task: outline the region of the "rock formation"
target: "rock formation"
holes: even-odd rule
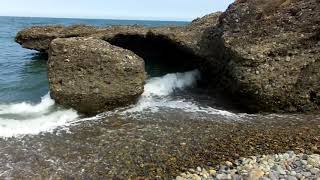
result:
[[[131,103],[143,92],[143,88],[145,77],[143,60],[148,61],[156,58],[180,66],[186,66],[193,69],[199,66],[201,58],[198,56],[199,48],[198,43],[201,39],[201,33],[212,24],[216,24],[220,13],[215,13],[197,20],[185,27],[166,27],[150,28],[138,26],[114,26],[103,28],[99,28],[85,25],[61,26],[39,26],[28,28],[18,33],[15,40],[24,47],[42,52],[49,52],[48,72],[51,95],[56,102],[65,106],[71,107],[85,114],[94,114]],[[130,51],[134,51],[137,55]]]
[[[318,110],[320,103],[320,74],[319,69],[320,53],[320,0],[239,0],[230,6],[225,13],[221,15],[219,24],[208,29],[203,37],[201,44],[201,52],[208,61],[209,76],[213,79],[213,83],[242,100],[242,104],[248,106],[251,111],[265,111],[272,112],[277,111],[294,112],[298,111],[302,112]]]
[[[133,103],[143,92],[145,78],[144,61],[132,52],[112,45],[100,39],[88,38],[59,38],[52,41],[49,52],[48,70],[48,74],[51,96],[58,103],[65,106],[73,108],[82,113],[91,115]]]
[[[211,87],[222,91],[241,101],[243,106],[254,112],[260,111],[275,112],[302,112],[319,110],[320,100],[320,75],[318,70],[320,65],[320,4],[319,0],[237,0],[223,13],[214,13],[195,20],[185,27],[166,27],[150,28],[138,26],[115,26],[104,28],[98,28],[80,25],[67,27],[61,26],[35,27],[26,29],[18,33],[16,41],[26,48],[47,52],[50,44],[55,38],[88,37],[106,41],[113,45],[133,51],[147,62],[156,57],[164,61],[173,62],[190,68],[199,68],[208,80]]]
[[[218,13],[213,13],[203,17],[195,20],[187,26],[153,27],[148,28],[146,27],[134,25],[135,26],[113,26],[102,28],[84,25],[63,26],[59,25],[49,26],[36,26],[24,29],[17,34],[16,38],[16,42],[20,44],[25,48],[37,50],[38,51],[47,52],[50,44],[52,40],[57,38],[80,37],[91,37],[99,39],[103,39],[108,41],[121,36],[129,36],[134,35],[142,37],[152,36],[160,37],[178,44],[188,49],[194,53],[198,53],[199,48],[198,43],[201,39],[202,32],[208,27],[215,25],[221,13],[217,12]]]
[[[199,53],[199,42],[201,39],[202,34],[206,28],[217,23],[218,18],[221,13],[217,12],[195,20],[187,26],[154,27],[132,26],[113,26],[101,28],[83,25],[63,26],[39,26],[28,28],[19,32],[16,37],[16,41],[25,48],[37,50],[43,52],[47,52],[50,44],[52,40],[58,38],[81,37],[90,37],[107,41],[112,44],[132,51],[144,59],[146,63],[153,64],[153,62],[164,64],[168,67],[182,71],[184,71],[203,68],[201,67],[204,62]]]

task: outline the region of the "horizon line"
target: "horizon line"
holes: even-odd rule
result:
[[[144,18],[140,17],[135,18],[115,17],[106,18],[102,17],[66,17],[48,16],[33,16],[15,15],[1,15],[0,13],[0,17],[9,17],[28,18],[44,18],[63,19],[72,19],[97,20],[121,20],[140,21],[153,21],[172,22],[190,22],[197,18],[192,19],[186,18],[187,19],[179,18],[176,19],[172,18],[159,18],[155,17],[149,18]]]

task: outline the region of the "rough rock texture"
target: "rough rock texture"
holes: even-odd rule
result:
[[[304,112],[318,110],[320,103],[320,71],[319,73],[320,61],[320,0],[238,0],[228,8],[226,12],[221,15],[219,24],[208,29],[203,37],[201,44],[201,51],[206,58],[209,59],[207,66],[212,77],[220,87],[236,96],[241,97],[243,104],[248,106],[252,111],[300,111]]]
[[[36,26],[24,29],[23,31],[18,32],[18,33],[15,40],[25,48],[36,50],[42,52],[47,52],[49,48],[51,41],[57,38],[78,37],[80,37],[89,36],[93,34],[97,34],[100,30],[100,29],[90,26],[82,25],[77,25],[66,27],[65,27],[61,25],[55,25],[51,26]]]
[[[51,96],[60,104],[71,107],[84,114],[93,114],[129,104],[135,101],[138,96],[142,93],[145,79],[144,65],[144,61],[132,52],[112,45],[102,40],[91,38],[59,38],[52,41],[49,52],[48,73]]]

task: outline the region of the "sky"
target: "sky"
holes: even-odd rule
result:
[[[2,0],[0,8],[0,16],[15,16],[38,17],[54,17],[77,18],[121,19],[161,20],[191,20],[209,13],[219,11],[223,11],[235,0]]]

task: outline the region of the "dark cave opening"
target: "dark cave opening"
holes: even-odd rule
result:
[[[173,41],[167,37],[162,35],[155,35],[151,33],[146,34],[148,35],[129,34],[119,34],[109,39],[104,39],[112,44],[132,51],[145,60],[146,68],[148,75],[153,77],[158,76],[162,76],[169,73],[185,72],[199,68],[200,58],[196,56],[188,49],[177,43]]]

